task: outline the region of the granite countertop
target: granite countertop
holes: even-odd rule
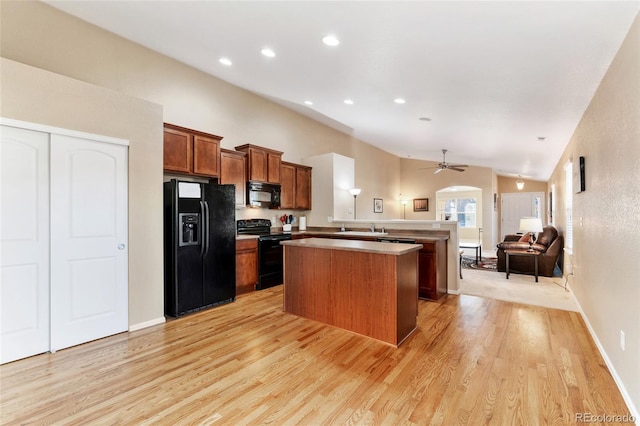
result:
[[[353,240],[318,238],[305,238],[305,239],[281,241],[280,245],[300,247],[317,248],[336,250],[355,251],[391,255],[403,255],[411,252],[421,250],[422,244],[394,244],[380,243],[371,241]]]

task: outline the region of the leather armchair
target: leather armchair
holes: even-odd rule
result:
[[[539,275],[549,277],[553,276],[553,272],[559,256],[563,247],[563,238],[553,226],[544,226],[542,232],[538,234],[537,242],[532,245],[532,249],[539,252],[538,263],[538,271]],[[505,250],[529,250],[529,244],[527,234],[525,236],[519,235],[509,235],[505,236],[505,240],[497,245],[497,270],[500,272],[506,272],[506,257]],[[528,274],[533,275],[535,270],[535,259],[531,256],[510,256],[510,271],[514,273]]]

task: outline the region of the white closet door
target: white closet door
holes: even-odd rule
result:
[[[49,155],[49,134],[1,125],[0,154],[0,327],[0,364],[49,351]]]
[[[128,327],[127,168],[127,147],[79,138],[51,134],[51,350],[53,351],[125,331]]]

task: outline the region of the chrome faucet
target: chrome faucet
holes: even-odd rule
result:
[[[375,224],[372,223],[370,227],[370,232],[375,232]]]
[[[346,230],[344,224],[345,223],[343,223],[340,229],[341,232],[345,232]]]

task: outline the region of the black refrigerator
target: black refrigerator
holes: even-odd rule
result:
[[[217,185],[183,181],[173,179],[164,183],[164,259],[165,315],[176,317],[235,300],[235,185]]]

